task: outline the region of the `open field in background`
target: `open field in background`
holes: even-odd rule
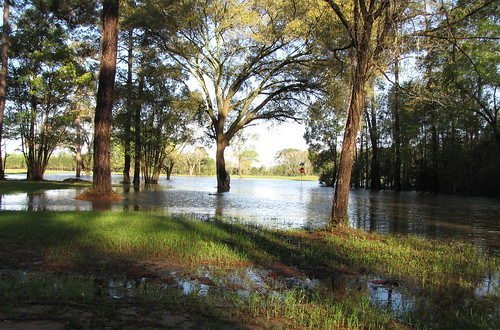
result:
[[[271,179],[276,179],[293,180],[316,181],[320,178],[316,175],[309,175],[299,176],[301,175],[293,176],[289,176],[267,175],[243,175],[241,178],[248,178]],[[74,177],[76,172],[72,171],[47,170],[45,173],[48,174],[56,174],[54,173],[66,174],[70,177]],[[6,169],[5,172],[7,174],[22,174],[26,173],[26,169]],[[240,178],[238,175],[231,175],[232,178]],[[123,174],[120,172],[114,172],[111,174]],[[82,172],[82,176],[86,174],[85,172]],[[172,175],[173,178],[177,175]],[[215,174],[213,176],[215,179]],[[187,176],[186,174],[182,176]]]

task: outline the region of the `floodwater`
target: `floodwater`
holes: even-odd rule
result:
[[[22,193],[0,196],[0,210],[157,210],[175,213],[187,213],[205,219],[215,216],[222,216],[253,225],[284,229],[293,228],[301,228],[314,229],[324,227],[328,220],[333,196],[333,189],[319,186],[318,182],[312,181],[236,178],[232,178],[230,193],[216,195],[216,179],[212,177],[173,177],[171,181],[166,181],[163,176],[158,185],[142,186],[139,191],[134,191],[133,186],[126,190],[119,182],[122,176],[116,175],[113,179],[116,191],[124,194],[124,201],[109,203],[93,203],[73,199],[82,189],[50,190],[41,193],[31,194]],[[408,192],[397,193],[390,191],[373,192],[365,189],[351,190],[349,205],[350,226],[368,231],[387,233],[412,234],[434,238],[459,239],[471,242],[495,254],[500,253],[500,199],[439,195]],[[64,180],[68,174],[46,175],[48,180]],[[9,175],[8,178],[22,179],[25,175]]]
[[[246,267],[222,271],[206,265],[187,273],[182,271],[166,270],[157,273],[157,277],[153,278],[142,277],[137,278],[98,276],[94,278],[95,292],[105,298],[117,300],[139,297],[143,292],[145,287],[153,288],[159,292],[166,290],[177,290],[183,294],[204,297],[231,294],[238,296],[243,302],[254,295],[272,298],[284,302],[287,296],[298,290],[310,296],[333,297],[339,299],[346,297],[367,299],[369,303],[389,312],[397,319],[403,320],[411,314],[422,315],[422,318],[432,322],[449,315],[453,318],[454,313],[466,313],[472,302],[498,299],[500,288],[498,277],[491,275],[480,282],[475,290],[448,291],[435,293],[426,292],[410,283],[395,281],[373,275],[363,275],[347,274],[340,271],[327,274],[321,278],[311,278],[304,275],[278,274],[275,270],[253,267]],[[21,283],[26,283],[35,273],[0,269],[0,281],[10,277],[16,279]],[[44,277],[51,278],[57,284],[57,276],[44,274]],[[492,313],[499,314],[500,310],[493,305]],[[59,285],[55,284],[46,290],[57,289]],[[443,299],[444,294],[447,298],[452,297],[452,299]]]

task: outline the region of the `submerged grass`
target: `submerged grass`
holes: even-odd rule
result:
[[[208,296],[201,296],[195,292],[183,296],[178,290],[163,287],[157,284],[145,283],[138,285],[131,296],[118,299],[107,299],[107,288],[103,283],[90,276],[61,276],[19,273],[13,276],[0,280],[0,295],[3,303],[0,307],[0,311],[14,318],[21,313],[27,314],[31,310],[30,318],[38,318],[64,321],[73,327],[86,327],[97,328],[109,326],[111,321],[112,327],[133,326],[158,326],[166,328],[175,327],[183,328],[187,322],[211,328],[286,328],[335,329],[384,328],[394,323],[390,314],[377,307],[371,306],[366,299],[359,298],[338,300],[318,294],[313,296],[305,290],[293,290],[268,296],[257,293],[241,296],[234,292],[220,291]],[[169,319],[173,315],[189,313],[189,317],[183,320],[183,324],[173,324]],[[81,316],[90,313],[92,319],[82,320]],[[169,317],[165,321],[165,310]],[[132,312],[134,319],[128,318]]]
[[[237,303],[241,308],[247,310],[251,317],[258,318],[263,318],[270,323],[274,320],[279,320],[285,328],[333,329],[346,328],[350,329],[369,328],[383,328],[389,326],[392,320],[392,315],[379,308],[372,306],[366,298],[356,297],[352,297],[339,300],[323,295],[311,295],[307,291],[301,290],[292,290],[281,295],[261,296],[263,295],[253,294],[246,299],[239,299]]]
[[[472,245],[460,242],[431,240],[412,236],[388,236],[341,228],[335,232],[278,231],[240,225],[222,220],[201,221],[185,216],[166,215],[157,212],[0,212],[0,265],[7,268],[68,274],[73,273],[82,274],[77,279],[68,277],[53,279],[34,277],[16,282],[0,281],[0,298],[14,305],[39,299],[60,304],[75,302],[94,306],[92,313],[102,316],[102,323],[92,324],[98,327],[108,322],[105,310],[117,308],[99,296],[93,277],[117,274],[134,278],[147,277],[152,268],[193,270],[208,265],[222,270],[249,265],[286,272],[291,269],[311,277],[324,277],[339,271],[350,274],[378,274],[407,284],[418,285],[428,296],[437,297],[432,306],[451,304],[455,296],[474,297],[474,289],[486,274],[497,274],[499,267],[497,258],[485,254]],[[223,290],[216,295],[201,297],[197,295],[174,297],[162,290],[160,285],[143,285],[130,303],[149,314],[164,305],[192,314],[193,307],[204,317],[216,317],[223,325],[244,323],[267,327],[314,328],[372,328],[397,327],[401,325],[392,314],[368,303],[365,297],[355,295],[339,298],[329,296],[324,293],[295,290],[273,294],[252,293],[247,297]],[[498,297],[484,299],[453,310],[456,315],[441,315],[439,310],[425,310],[427,303],[422,303],[425,313],[404,315],[404,324],[424,328],[429,326],[429,315],[436,314],[440,316],[432,327],[455,327],[466,319],[471,327],[488,327],[498,321],[498,315],[491,316],[492,307],[499,301]],[[43,287],[57,288],[48,290]]]

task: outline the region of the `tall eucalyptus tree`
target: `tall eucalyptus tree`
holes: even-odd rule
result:
[[[102,17],[102,26],[101,53],[96,107],[94,121],[94,138],[93,151],[94,155],[93,176],[93,183],[91,191],[86,196],[91,198],[96,197],[100,199],[107,198],[117,198],[112,190],[110,160],[111,144],[111,134],[112,113],[116,68],[118,34],[119,0],[103,0]]]
[[[338,173],[332,209],[331,222],[332,226],[347,224],[347,212],[350,184],[356,146],[356,139],[360,126],[360,122],[365,106],[366,86],[384,52],[388,47],[397,22],[401,19],[403,13],[407,6],[409,1],[383,0],[379,1],[371,0],[361,0],[343,1],[325,0],[332,9],[334,14],[341,22],[348,37],[348,43],[342,48],[351,50],[352,71],[351,76],[351,97],[347,115],[347,120],[344,133]]]
[[[8,64],[8,59],[10,28],[10,0],[4,0],[3,9],[2,43],[0,51],[1,60],[0,77],[0,180],[3,180],[5,178],[3,158],[2,157],[2,141],[4,121],[4,114],[6,101]]]

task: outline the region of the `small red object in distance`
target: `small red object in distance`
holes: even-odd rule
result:
[[[305,173],[305,171],[304,167],[301,167],[300,169],[300,173],[303,174]]]

